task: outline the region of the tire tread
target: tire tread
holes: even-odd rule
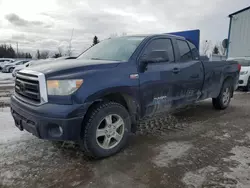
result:
[[[91,149],[89,144],[88,143],[89,131],[92,122],[97,113],[98,113],[104,109],[114,105],[118,106],[126,110],[126,108],[122,105],[119,103],[114,102],[110,101],[108,102],[103,102],[99,104],[88,114],[86,120],[87,118],[86,123],[84,127],[83,142],[82,147],[81,147],[84,153],[88,158],[93,159],[97,159],[101,157],[95,155],[94,154]]]
[[[219,96],[217,98],[213,98],[212,101],[212,103],[215,109],[219,110],[223,110],[227,108],[229,106],[223,106],[223,104],[221,102],[221,98],[222,92],[226,84],[230,85],[232,88],[231,84],[231,80],[230,79],[226,79],[228,80],[225,80],[222,86]],[[230,101],[229,102],[230,104]]]

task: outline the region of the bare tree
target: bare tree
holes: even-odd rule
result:
[[[49,56],[49,51],[42,51],[40,54],[40,59],[47,59]]]
[[[61,57],[63,55],[63,51],[61,47],[59,45],[58,50],[58,55],[59,53]]]
[[[56,53],[51,57],[56,58],[62,57],[62,51],[61,47],[58,47],[58,52],[54,52]]]
[[[202,54],[205,55],[209,55],[207,54],[211,49],[212,45],[212,41],[210,40],[206,40],[202,41]]]
[[[71,44],[70,44],[66,54],[67,56],[71,56],[72,54],[72,48]]]
[[[219,50],[219,54],[224,55],[225,55],[226,51],[226,48],[223,47],[222,42],[218,42],[216,46],[217,46]]]
[[[128,34],[125,32],[123,32],[121,36],[126,36]]]
[[[118,34],[116,33],[112,33],[109,38],[113,38],[118,37]]]
[[[36,57],[37,59],[41,59],[41,55],[39,50],[37,50]]]

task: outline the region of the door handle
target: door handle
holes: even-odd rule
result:
[[[176,74],[180,72],[180,69],[179,68],[175,68],[171,71]]]

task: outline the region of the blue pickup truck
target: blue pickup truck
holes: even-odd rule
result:
[[[19,71],[16,76],[15,92],[11,99],[11,111],[17,127],[21,130],[26,130],[41,139],[65,141],[69,140],[78,142],[85,153],[93,158],[102,158],[115,154],[126,146],[130,133],[134,131],[138,122],[145,117],[151,117],[159,113],[168,112],[204,99],[211,98],[215,109],[224,109],[228,107],[238,81],[240,67],[235,61],[201,62],[197,48],[194,44],[182,37],[165,34],[149,35],[126,36],[109,39],[103,41],[84,52],[78,58],[71,60],[65,60],[38,65]]]

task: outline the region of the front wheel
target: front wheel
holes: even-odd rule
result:
[[[221,89],[219,96],[217,98],[213,98],[212,101],[214,108],[217,109],[221,110],[226,109],[229,105],[231,100],[232,92],[233,88],[230,81],[228,80],[229,81],[225,81]]]
[[[12,73],[14,69],[15,68],[10,68],[8,72]]]
[[[89,156],[93,158],[101,158],[110,156],[115,154],[125,147],[127,143],[129,134],[131,130],[131,122],[129,114],[125,107],[118,103],[112,102],[105,102],[98,105],[87,115],[87,119],[85,121],[85,125],[82,137],[82,140],[80,140],[80,145],[84,152]]]

